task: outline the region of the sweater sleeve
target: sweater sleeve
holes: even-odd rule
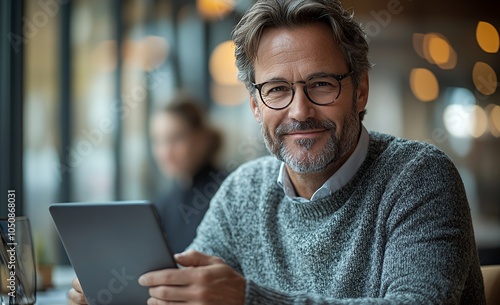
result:
[[[428,146],[400,176],[399,181],[389,192],[392,209],[387,220],[387,242],[382,269],[382,293],[388,297],[407,294],[424,297],[427,304],[485,304],[484,296],[478,295],[483,288],[469,207],[465,191],[459,174],[451,160],[443,153]],[[474,279],[474,284],[465,282]],[[473,291],[466,291],[474,286]]]
[[[393,297],[387,298],[360,298],[338,299],[298,292],[287,293],[278,291],[271,288],[257,285],[254,281],[247,281],[245,299],[245,305],[327,305],[380,305],[423,304],[431,304],[425,302],[419,301],[406,296]],[[440,303],[444,305],[449,303]]]
[[[245,305],[270,304],[283,305],[358,304],[485,304],[484,297],[481,293],[483,289],[469,209],[464,189],[459,174],[450,159],[440,152],[430,149],[411,162],[397,177],[393,186],[389,186],[380,204],[386,206],[386,215],[381,215],[386,227],[386,246],[382,266],[373,266],[381,269],[380,289],[378,297],[364,297],[348,299],[341,299],[298,292],[285,292],[262,286],[252,281],[247,281]]]

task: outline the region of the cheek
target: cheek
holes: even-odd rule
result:
[[[283,120],[284,116],[283,117],[282,111],[271,110],[267,111],[267,109],[261,109],[261,124],[265,130],[266,130],[273,136],[275,135],[275,131],[277,127],[278,126],[284,122]],[[274,113],[272,112],[270,111],[274,111]]]
[[[174,146],[172,150],[172,154],[176,161],[183,165],[185,164],[189,164],[192,160],[197,146],[193,146],[188,140],[183,140],[185,141],[181,141]]]
[[[184,164],[185,163],[189,163],[192,158],[193,152],[194,149],[189,145],[185,143],[181,145],[180,145],[178,149],[177,154],[178,160],[182,160]]]
[[[337,136],[340,136],[345,137],[351,135],[353,132],[358,130],[358,128],[359,124],[360,124],[358,119],[359,115],[355,109],[351,108],[347,110],[346,111],[342,117],[338,118],[336,118],[335,122],[337,125]]]

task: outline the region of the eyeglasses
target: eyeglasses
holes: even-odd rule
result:
[[[303,90],[308,99],[313,103],[317,105],[326,105],[331,104],[337,100],[341,93],[341,81],[352,74],[352,71],[342,75],[330,74],[323,74],[314,76],[304,81],[291,82],[276,80],[265,82],[259,84],[251,83],[259,92],[259,94],[264,104],[268,107],[275,110],[280,110],[289,106],[293,100],[295,92],[294,84],[298,83],[303,84]]]

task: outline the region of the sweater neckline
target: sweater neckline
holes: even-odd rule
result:
[[[380,148],[378,149],[374,143],[374,139],[370,135],[370,141],[369,143],[368,152],[364,161],[352,179],[342,188],[334,192],[329,196],[325,198],[311,202],[306,203],[284,196],[283,200],[284,204],[292,206],[302,217],[317,219],[330,215],[335,212],[344,205],[347,200],[351,197],[356,188],[360,183],[364,176],[380,153]]]

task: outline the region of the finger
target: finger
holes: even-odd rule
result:
[[[81,305],[88,304],[86,299],[83,293],[77,291],[73,288],[69,290],[68,295],[68,299],[70,300],[70,304],[77,304]]]
[[[75,277],[72,282],[72,286],[75,290],[79,292],[83,292],[83,290],[79,281],[77,277]]]
[[[152,287],[152,286],[169,285],[174,285],[178,286],[187,285],[191,282],[190,269],[164,269],[146,273],[139,277],[138,281],[140,285]]]
[[[190,290],[187,287],[189,286],[157,286],[149,289],[149,293],[151,297],[160,300],[170,302],[185,302],[190,299],[189,294]]]
[[[147,305],[173,305],[186,304],[186,302],[169,301],[165,301],[154,298],[149,298],[147,301]]]
[[[222,259],[218,257],[207,255],[203,253],[194,250],[190,250],[185,252],[177,254],[175,256],[176,261],[183,266],[188,267],[192,267],[205,266],[224,263]]]

